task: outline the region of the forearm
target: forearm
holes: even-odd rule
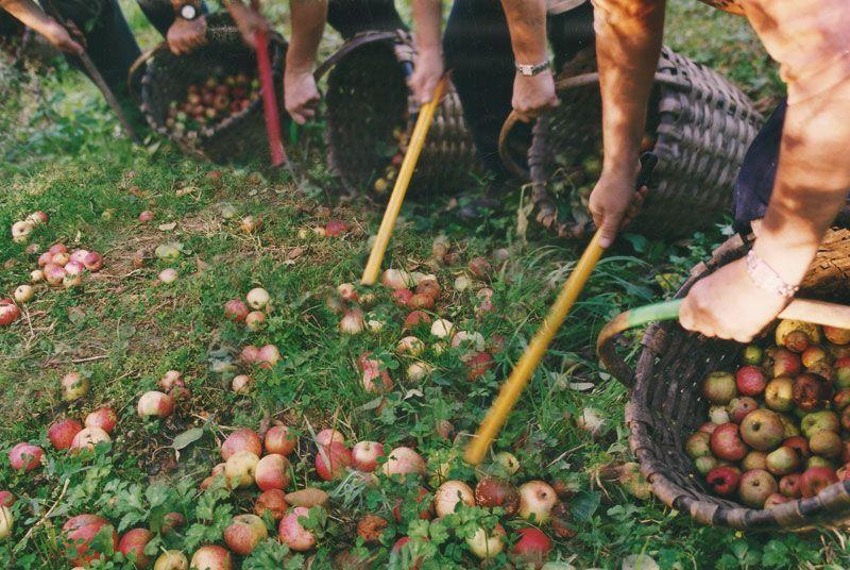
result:
[[[46,15],[39,5],[32,0],[0,0],[0,7],[6,11],[26,26],[38,32],[43,34],[42,30],[53,20]]]
[[[850,78],[837,87],[819,96],[790,105],[784,123],[779,163],[773,193],[755,247],[756,251],[786,282],[796,284],[802,279],[824,234],[845,202],[850,184],[850,165],[846,157],[850,142]]]
[[[603,146],[604,152],[603,173],[622,173],[635,176],[641,139],[645,129],[647,108],[654,75],[660,54],[664,23],[665,0],[594,0],[594,25],[596,33],[596,44],[603,112]]]
[[[442,19],[442,9],[440,0],[412,0],[412,7],[414,30],[414,41],[418,53],[441,53]]]
[[[532,65],[540,63],[547,58],[546,13],[545,0],[502,0],[502,4],[508,24],[515,59],[518,63]]]
[[[287,73],[312,73],[327,17],[328,4],[327,0],[290,0],[292,36],[287,53],[286,65]]]

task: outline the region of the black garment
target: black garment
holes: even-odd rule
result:
[[[447,25],[443,44],[447,68],[452,70],[452,79],[462,103],[467,124],[471,131],[479,155],[486,170],[497,180],[504,180],[509,176],[498,154],[498,138],[501,128],[512,109],[511,102],[515,75],[514,58],[507,21],[499,2],[480,0],[455,0]],[[551,16],[547,19],[547,26],[557,67],[571,58],[581,49],[594,43],[592,4],[587,3],[562,14]],[[516,135],[530,140],[530,127],[518,126]]]
[[[137,3],[147,19],[165,39],[168,30],[174,22],[176,17],[173,6],[170,0],[137,0]],[[200,10],[201,14],[207,14],[208,10],[205,3],[201,2]]]
[[[345,40],[363,31],[380,31],[402,29],[407,29],[395,8],[393,0],[329,0],[328,9],[328,22]]]

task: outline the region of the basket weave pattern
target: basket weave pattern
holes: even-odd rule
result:
[[[406,70],[411,72],[414,54],[410,35],[400,31],[396,33],[365,32],[349,40],[323,67],[330,68],[326,97],[327,135],[330,167],[340,177],[347,191],[354,193],[373,190],[375,181],[384,176],[394,155],[404,148],[415,123],[416,104],[406,83]],[[472,139],[465,125],[461,104],[454,87],[450,85],[442,103],[437,109],[408,192],[421,194],[431,190],[445,191],[466,186],[477,169],[478,163]]]
[[[257,160],[267,164],[270,159],[261,97],[252,102],[248,108],[227,118],[208,133],[202,134],[195,140],[175,136],[164,125],[170,102],[184,100],[189,85],[202,83],[211,76],[242,73],[256,77],[257,63],[254,51],[244,43],[239,32],[227,14],[221,13],[208,16],[207,45],[187,55],[174,56],[165,44],[158,46],[147,61],[141,80],[141,109],[152,129],[174,141],[184,152],[219,163]],[[283,109],[282,81],[286,44],[280,36],[274,35],[270,37],[269,47],[279,109]],[[287,132],[289,116],[281,111],[282,132]]]
[[[816,527],[837,526],[850,519],[850,480],[832,485],[813,498],[793,501],[768,509],[752,509],[709,493],[701,476],[695,472],[693,462],[684,452],[684,440],[699,427],[707,415],[708,404],[701,395],[701,381],[708,372],[719,369],[732,370],[738,363],[742,346],[733,342],[707,338],[683,330],[674,321],[649,327],[642,339],[643,348],[637,363],[634,389],[626,410],[626,421],[631,432],[630,443],[644,474],[652,484],[654,493],[668,506],[687,513],[701,523],[753,530],[804,530]],[[850,231],[836,228],[827,235],[801,287],[799,297],[843,303],[850,302]],[[750,246],[739,237],[734,237],[716,250],[711,260],[694,268],[691,277],[676,296],[684,297],[695,282],[732,261],[745,255]]]
[[[732,188],[745,153],[763,120],[745,95],[720,75],[664,47],[660,58],[648,113],[647,134],[655,143],[654,151],[659,158],[652,185],[642,211],[632,226],[642,233],[655,237],[674,238],[685,236],[718,220],[721,215],[731,211]],[[560,106],[537,121],[529,155],[534,201],[539,212],[538,219],[562,235],[569,235],[572,225],[586,220],[556,221],[555,208],[571,197],[553,195],[554,182],[565,168],[577,165],[589,153],[601,152],[601,104],[595,58],[592,50],[586,50],[566,65],[558,77]]]

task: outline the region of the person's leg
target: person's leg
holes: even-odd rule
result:
[[[746,233],[750,232],[750,222],[764,216],[771,196],[778,164],[780,145],[786,109],[786,100],[783,99],[752,142],[746,154],[736,181],[733,195],[734,207],[734,225],[736,231]]]
[[[563,13],[549,16],[547,20],[548,35],[555,58],[554,64],[556,72],[579,51],[595,44],[595,35],[593,27],[593,6],[589,0],[583,4],[573,9]]]
[[[499,156],[498,149],[498,139],[501,128],[512,108],[511,102],[515,72],[509,30],[500,2],[482,2],[478,0],[455,0],[447,25],[443,43],[447,69],[452,70],[452,79],[462,104],[466,122],[471,132],[479,155],[487,173],[499,182],[506,180],[509,176]]]
[[[395,8],[393,0],[329,0],[328,11],[328,22],[345,40],[359,33],[365,31],[377,31],[407,29]]]

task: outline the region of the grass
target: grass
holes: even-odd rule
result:
[[[409,359],[395,354],[404,316],[382,288],[366,316],[386,323],[380,332],[344,337],[326,300],[338,283],[357,281],[382,211],[375,204],[303,196],[288,182],[187,160],[168,144],[136,148],[114,136],[116,125],[92,88],[60,64],[57,73],[24,83],[10,71],[1,78],[21,96],[5,103],[0,150],[5,191],[0,196],[0,291],[10,291],[26,279],[36,259],[8,237],[11,223],[38,209],[49,212],[51,220],[31,237],[42,249],[58,241],[103,252],[107,263],[78,290],[39,289],[20,323],[0,333],[0,380],[5,412],[0,435],[3,450],[24,439],[46,445],[45,427],[59,415],[78,417],[107,402],[120,413],[114,445],[89,459],[50,452],[47,467],[30,476],[14,474],[0,455],[0,484],[21,498],[13,509],[18,523],[12,538],[0,544],[0,559],[7,568],[67,568],[54,536],[68,516],[99,511],[123,530],[143,524],[157,530],[166,511],[182,511],[189,523],[182,532],[159,539],[156,545],[190,552],[205,542],[218,542],[231,515],[250,508],[252,495],[218,489],[199,495],[196,487],[217,461],[217,445],[233,426],[258,428],[280,418],[304,436],[313,428],[336,427],[351,441],[370,439],[415,447],[434,464],[449,460],[450,475],[474,481],[471,471],[456,459],[459,447],[434,434],[438,421],[450,420],[459,434],[472,433],[537,326],[580,252],[580,246],[549,238],[532,225],[525,242],[516,232],[517,197],[483,223],[468,225],[454,215],[449,196],[424,204],[407,203],[385,265],[436,274],[447,292],[435,311],[460,328],[505,341],[493,370],[469,384],[458,350],[436,351],[425,329],[413,331],[432,345],[423,356],[436,370],[421,384],[404,379]],[[849,562],[842,534],[752,535],[701,526],[654,500],[637,500],[619,485],[598,477],[610,464],[631,460],[622,416],[628,392],[598,367],[592,346],[599,328],[621,310],[669,296],[688,271],[724,238],[720,228],[671,245],[630,236],[603,260],[497,442],[496,449],[510,449],[522,462],[521,481],[538,478],[577,486],[569,505],[574,538],[557,539],[553,557],[580,567],[620,567],[629,556],[646,554],[664,568],[845,567]],[[729,75],[766,108],[780,94],[774,72],[742,22],[691,3],[674,2],[667,39],[674,48]],[[361,512],[384,512],[400,496],[415,496],[415,486],[386,480],[373,489],[350,480],[325,486],[336,498],[330,519],[312,521],[326,533],[311,562],[323,569],[338,550],[355,546],[353,527]],[[487,517],[473,508],[431,526],[412,519],[390,527],[396,535],[431,536],[417,545],[430,557],[425,567],[470,566],[462,537]],[[135,415],[135,401],[169,369],[182,371],[192,395],[169,420],[144,422]],[[248,397],[230,392],[227,365],[245,344],[275,343],[285,358],[273,370],[252,370],[255,384]],[[269,289],[274,303],[267,330],[253,334],[223,318],[222,305],[258,285]],[[491,259],[495,270],[484,280],[493,291],[494,312],[478,315],[476,293],[449,287],[477,255]],[[357,357],[371,350],[390,370],[395,385],[383,400],[361,389]],[[243,568],[300,567],[305,561],[270,542],[243,564]],[[58,379],[73,369],[91,378],[90,395],[71,404],[60,401]],[[169,242],[181,242],[184,252],[174,264],[156,260],[142,268],[133,267],[134,252]],[[588,406],[599,411],[605,421],[602,435],[592,439],[575,421]],[[293,465],[298,485],[315,478],[305,437]],[[313,231],[332,217],[345,220],[353,228],[341,238],[322,237]],[[440,233],[451,241],[456,263],[432,261],[432,241]],[[242,233],[237,222],[244,214],[262,218],[264,226],[255,234]],[[181,276],[171,287],[156,281],[158,271],[174,266]],[[147,46],[156,39],[135,11],[131,21]],[[389,564],[389,548],[370,547],[373,568]],[[511,249],[506,263],[492,261],[498,248]],[[142,210],[155,211],[154,223],[138,222]],[[233,220],[221,215],[227,203],[237,210]],[[118,555],[103,567],[128,567]],[[176,438],[199,438],[184,446]]]

